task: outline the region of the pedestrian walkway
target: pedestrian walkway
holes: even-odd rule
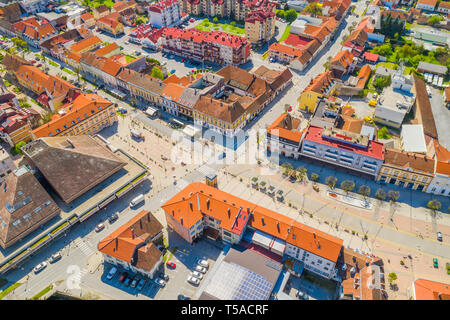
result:
[[[215,172],[216,171],[212,169],[212,168],[205,164],[206,165],[203,165],[199,168],[196,170],[198,171],[204,175],[207,176],[207,175]]]
[[[81,252],[87,256],[90,256],[96,252],[90,247],[90,242],[89,244],[81,239],[82,238],[78,238],[74,240],[75,245],[79,248]]]

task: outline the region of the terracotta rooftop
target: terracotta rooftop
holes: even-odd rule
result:
[[[419,78],[414,74],[413,75],[414,83],[413,88],[416,98],[416,112],[420,112],[421,124],[423,125],[424,133],[429,136],[433,138],[438,138],[438,135],[435,123],[434,116],[432,112],[430,101],[426,89],[426,85],[424,81]]]
[[[434,174],[435,160],[425,155],[413,153],[409,153],[399,150],[389,148],[385,148],[385,164],[388,165],[399,167],[404,169],[409,168],[413,170],[419,171],[430,174]]]
[[[340,253],[342,246],[342,240],[302,224],[292,219],[212,187],[210,187],[202,183],[192,183],[181,191],[162,206],[167,215],[172,215],[179,223],[183,218],[183,226],[189,228],[202,218],[203,214],[209,215],[221,221],[220,225],[223,229],[237,233],[233,230],[235,219],[240,209],[246,214],[251,213],[248,219],[248,225],[250,226],[331,261],[336,262]]]
[[[104,254],[126,262],[138,268],[148,271],[152,270],[156,263],[162,258],[162,253],[151,241],[161,233],[163,228],[160,222],[154,216],[151,212],[142,209],[142,211],[98,243],[98,250]]]
[[[359,74],[358,75],[358,81],[356,87],[359,88],[364,88],[367,82],[370,77],[372,70],[370,66],[368,65],[364,65],[360,70]]]
[[[450,284],[443,283],[429,280],[422,279],[418,279],[414,281],[415,299],[418,300],[450,300]]]
[[[342,50],[332,59],[330,63],[330,67],[335,66],[339,66],[345,68],[343,69],[347,69],[353,62],[354,55],[349,51],[347,50]]]
[[[435,139],[433,142],[434,142],[435,151],[436,157],[436,173],[446,175],[450,177],[450,151],[445,148]]]
[[[70,50],[76,53],[78,53],[83,50],[92,46],[93,45],[98,44],[103,42],[96,36],[91,37],[86,39],[84,39],[74,44],[70,47]]]
[[[273,135],[298,143],[300,142],[302,137],[305,130],[299,130],[300,128],[301,120],[294,118],[287,113],[282,113],[267,129],[267,133]]]

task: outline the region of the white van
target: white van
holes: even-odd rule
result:
[[[133,207],[145,200],[144,196],[145,195],[141,194],[135,198],[131,200],[130,205],[130,207]]]
[[[108,280],[111,280],[117,271],[117,269],[118,268],[115,267],[111,268],[111,269],[108,274],[107,277]]]

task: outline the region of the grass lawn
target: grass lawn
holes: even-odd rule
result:
[[[5,80],[3,80],[4,83],[6,87],[8,87],[12,85],[9,81]]]
[[[204,19],[200,24],[194,27],[196,29],[207,32],[218,30],[216,31],[222,31],[227,33],[236,35],[241,36],[245,35],[245,28],[240,27],[235,25],[236,26],[234,26],[230,24],[216,23],[211,22],[207,19]]]
[[[405,70],[403,74],[406,75],[408,75],[414,72],[412,71],[415,71],[415,68],[413,67],[405,67]]]
[[[51,60],[48,60],[48,63],[53,66],[55,67],[59,67],[59,65]]]
[[[130,55],[126,55],[126,62],[128,63],[136,59],[136,58]]]
[[[66,68],[63,68],[62,70],[69,74],[74,75],[74,71],[73,73],[70,69]]]
[[[389,69],[397,70],[398,69],[398,65],[394,63],[390,62],[381,62],[377,64],[377,69],[379,66],[383,66]]]
[[[9,293],[21,285],[23,283],[17,283],[19,282],[15,283],[7,288],[1,292],[0,293],[0,300],[1,300]]]
[[[287,39],[288,35],[289,37],[291,25],[289,24],[284,31],[279,41],[278,42],[280,43]]]
[[[31,298],[31,300],[39,300],[39,298],[40,298],[48,292],[53,288],[53,285],[49,285],[40,292]]]

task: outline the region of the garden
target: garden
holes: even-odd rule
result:
[[[211,23],[208,18],[204,19],[201,23],[194,27],[196,29],[207,32],[216,31],[222,31],[231,34],[239,36],[243,36],[245,33],[245,28],[243,27],[237,26],[236,22],[234,21],[229,22],[231,23],[223,23],[219,22],[218,18],[216,16]]]

